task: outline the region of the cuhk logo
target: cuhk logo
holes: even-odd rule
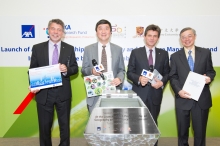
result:
[[[35,38],[35,26],[33,25],[22,25],[22,38]]]

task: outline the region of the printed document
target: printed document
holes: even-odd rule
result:
[[[203,75],[193,72],[190,71],[186,80],[183,87],[183,90],[187,92],[192,96],[189,97],[195,100],[198,101],[204,87],[205,83],[205,78],[207,78]]]

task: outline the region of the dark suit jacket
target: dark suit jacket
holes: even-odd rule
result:
[[[148,96],[152,97],[153,102],[156,106],[157,105],[161,104],[162,98],[162,88],[156,89],[150,86],[146,85],[147,86],[141,86],[143,85],[139,84],[139,78],[143,69],[149,70],[148,60],[146,51],[145,47],[140,47],[140,48],[132,50],[129,61],[127,75],[128,79],[132,81],[133,82],[133,86],[132,88],[134,92],[136,92],[139,97],[144,101],[147,99],[147,95]],[[158,48],[155,48],[155,63],[154,67],[163,77],[162,81],[164,86],[165,86],[168,80],[169,71],[170,71],[169,63],[169,59],[168,52]]]
[[[62,79],[62,83],[63,85],[58,87],[59,92],[58,90],[60,100],[63,101],[64,101],[71,98],[72,96],[70,81],[70,76],[77,73],[78,71],[78,67],[75,56],[74,47],[66,43],[62,42],[61,43],[61,47],[59,59],[59,63],[64,64],[67,66],[67,73],[65,76],[62,74],[61,73]],[[48,45],[49,41],[34,45],[32,49],[32,54],[31,58],[30,67],[28,68],[33,68],[45,66],[49,65],[49,56]],[[41,104],[45,104],[46,102],[48,89],[41,89],[36,95],[36,101]],[[69,61],[69,68],[67,65],[68,59]]]
[[[190,70],[184,49],[181,49],[171,55],[171,70],[169,76],[170,76],[170,80],[171,86],[175,94],[176,99],[175,102],[176,108],[181,108],[179,109],[187,110],[191,109],[193,102],[193,100],[186,99],[182,98],[178,95],[178,93],[182,88],[184,84]],[[213,80],[216,74],[215,70],[213,68],[212,62],[211,53],[208,49],[197,47],[195,45],[195,55],[194,68],[194,72],[203,75],[205,74],[211,78],[211,82]],[[198,103],[201,109],[207,109],[211,107],[212,106],[211,95],[209,87],[209,84],[206,84],[204,88],[198,101]]]

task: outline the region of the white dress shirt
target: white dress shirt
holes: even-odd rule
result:
[[[155,53],[156,55],[155,48],[155,47],[152,48],[153,52],[152,50],[153,63],[153,67],[155,64],[155,55],[156,57]],[[147,57],[149,61],[150,50],[149,52],[150,49],[146,46],[145,46]]]
[[[52,60],[53,52],[55,47],[53,42],[50,40],[49,41],[49,45],[48,43],[49,47],[48,45],[49,51],[49,65],[52,65]],[[61,42],[60,40],[57,44],[56,42],[58,50],[58,60],[59,58],[60,52]]]

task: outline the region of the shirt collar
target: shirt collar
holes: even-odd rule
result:
[[[195,46],[193,46],[191,50],[194,55],[195,52]],[[189,51],[188,49],[184,47],[184,50],[187,55]]]
[[[103,44],[99,42],[98,43],[98,47],[101,48],[102,48]],[[109,42],[104,46],[109,47],[110,45],[110,43]]]
[[[49,44],[53,46],[56,44],[50,40],[49,39]],[[59,43],[56,43],[58,47],[59,49],[61,45],[61,41],[57,42]]]
[[[145,45],[145,48],[148,53],[150,49]],[[155,46],[151,49],[154,51],[155,50]]]

